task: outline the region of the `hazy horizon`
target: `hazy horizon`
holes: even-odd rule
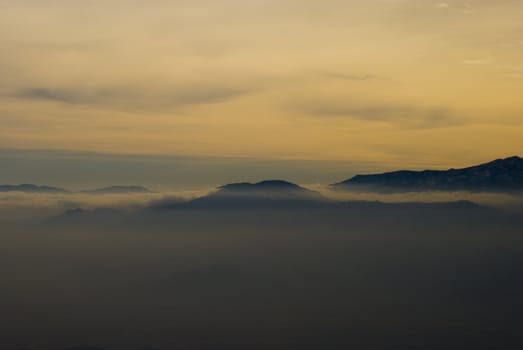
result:
[[[325,186],[348,179],[356,175],[378,173],[400,170],[446,170],[452,168],[463,168],[515,155],[507,154],[490,159],[480,155],[475,163],[462,162],[439,165],[429,159],[420,159],[412,164],[397,165],[386,163],[381,163],[376,160],[355,161],[290,159],[278,159],[247,157],[198,157],[151,154],[123,154],[63,150],[13,149],[0,148],[0,165],[3,169],[0,179],[0,184],[19,184],[26,183],[59,187],[77,191],[115,185],[135,185],[144,186],[156,191],[177,191],[186,190],[199,191],[234,182],[255,182],[270,179],[282,179],[308,186]]]

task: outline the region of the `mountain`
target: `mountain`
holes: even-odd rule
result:
[[[22,184],[18,185],[0,185],[0,192],[17,192],[40,193],[68,193],[68,191],[64,189],[55,187],[47,186],[39,186],[32,184]]]
[[[491,162],[475,166],[459,169],[412,171],[404,170],[379,174],[365,175],[357,175],[350,179],[331,185],[331,188],[338,190],[379,192],[386,193],[432,191],[461,191],[484,192],[518,192],[523,191],[523,158],[515,156],[507,158],[495,160]]]
[[[127,211],[123,209],[100,207],[101,208],[88,209],[76,208],[67,210],[61,214],[50,217],[43,221],[38,221],[38,224],[43,224],[50,225],[53,227],[67,225],[71,225],[77,228],[88,228],[100,226],[107,226],[123,224],[128,215]]]
[[[310,190],[289,182],[281,180],[268,180],[256,183],[234,183],[225,185],[218,187],[216,191],[205,196],[201,197],[185,202],[165,203],[155,206],[155,208],[185,208],[189,209],[198,208],[228,208],[265,207],[272,208],[284,206],[316,205],[330,202],[330,200],[324,197],[318,192]]]
[[[84,210],[79,208],[69,210],[62,214],[51,218],[46,223],[54,227],[71,225],[75,227],[111,227],[119,230],[125,227],[129,229],[185,230],[191,230],[197,227],[204,227],[206,231],[242,224],[246,227],[259,227],[265,225],[315,225],[320,224],[324,227],[333,223],[373,222],[387,220],[392,223],[397,222],[408,222],[414,217],[420,222],[438,225],[442,219],[446,222],[452,221],[461,222],[467,218],[474,217],[488,218],[497,213],[493,210],[468,201],[440,202],[426,202],[386,203],[375,201],[340,201],[329,199],[316,192],[286,181],[270,180],[257,183],[234,183],[218,187],[216,191],[204,196],[187,200],[179,198],[167,198],[136,210],[101,208]]]
[[[41,186],[30,184],[11,185],[5,184],[7,185],[0,185],[0,192],[16,192],[39,193],[72,193],[65,189],[56,187],[46,186]],[[90,190],[81,191],[81,193],[94,194],[117,194],[140,193],[154,193],[147,188],[140,186],[110,186],[108,187]]]
[[[140,186],[108,186],[110,187],[106,187],[98,189],[88,190],[82,191],[83,193],[96,194],[117,194],[140,193],[151,193],[153,192],[144,187]]]
[[[303,197],[317,196],[320,194],[292,183],[282,180],[267,180],[256,183],[234,183],[225,185],[218,187],[217,195],[222,195],[259,196],[295,197]]]

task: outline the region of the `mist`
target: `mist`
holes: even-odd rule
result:
[[[1,220],[0,249],[2,284],[0,291],[0,349],[51,349],[325,349],[355,348],[360,349],[435,349],[490,348],[519,349],[523,341],[521,335],[523,243],[520,232],[523,221],[521,214],[469,202],[421,202],[385,203],[370,201],[329,202],[312,206],[281,205],[277,207],[251,206],[188,206],[186,200],[175,194],[133,196],[75,195],[66,207],[75,208],[82,204],[84,209],[26,220]],[[31,195],[39,211],[60,202],[47,195]],[[159,207],[158,202],[173,204]],[[5,210],[10,201],[2,201]]]

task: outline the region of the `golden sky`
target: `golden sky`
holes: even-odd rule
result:
[[[523,150],[523,0],[430,1],[426,0],[91,0],[0,0],[0,148],[57,149],[120,153],[314,160],[370,160],[401,166],[423,163],[461,165],[516,154]]]

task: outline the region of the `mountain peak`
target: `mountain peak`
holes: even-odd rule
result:
[[[41,193],[67,193],[68,191],[64,189],[55,187],[47,186],[41,186],[30,184],[24,183],[26,184],[12,185],[0,185],[0,192],[18,192]]]
[[[266,180],[256,183],[250,183],[246,182],[238,183],[234,183],[228,184],[218,187],[219,192],[272,192],[299,191],[299,192],[303,191],[304,192],[308,190],[293,183],[283,180]]]
[[[255,208],[259,209],[263,208],[272,209],[292,206],[295,207],[314,206],[323,205],[330,201],[318,192],[310,190],[290,182],[282,180],[267,180],[256,183],[250,183],[246,182],[229,184],[218,187],[216,192],[211,193],[205,196],[197,198],[185,203],[176,203],[173,205],[164,205],[159,208]]]
[[[523,158],[516,156],[507,157],[478,165],[460,169],[415,171],[403,170],[379,174],[357,175],[347,180],[331,185],[335,189],[378,192],[408,192],[431,191],[462,191],[485,192],[502,192],[523,191]]]

